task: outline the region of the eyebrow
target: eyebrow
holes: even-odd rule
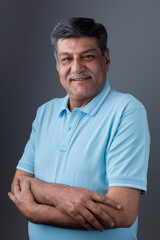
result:
[[[83,54],[94,51],[96,52],[96,49],[88,49],[86,50],[81,52],[78,54]],[[60,55],[59,56],[67,55],[71,55],[71,53],[67,52],[63,52],[58,54]]]
[[[96,49],[87,49],[89,50],[82,51],[81,54],[83,54],[93,51],[97,52],[96,51]]]

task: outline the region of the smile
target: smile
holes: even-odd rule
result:
[[[69,80],[72,81],[79,81],[77,82],[81,81],[84,81],[90,79],[92,77],[87,77],[83,78],[74,78]]]

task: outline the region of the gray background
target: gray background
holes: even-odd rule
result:
[[[0,91],[1,114],[0,121],[1,146],[0,151],[1,155],[0,194],[0,214],[1,212],[0,235],[0,239],[14,239],[19,240],[28,239],[27,234],[27,223],[7,197],[10,186],[15,170],[16,165],[23,152],[24,147],[31,131],[31,125],[35,115],[37,107],[43,103],[55,97],[61,97],[65,95],[65,92],[60,85],[55,67],[55,62],[52,49],[50,43],[50,34],[54,26],[58,21],[67,17],[76,16],[82,16],[95,18],[98,22],[102,22],[107,28],[109,36],[109,44],[111,60],[109,79],[111,87],[117,90],[130,93],[143,102],[147,110],[151,136],[152,139],[150,160],[148,176],[148,191],[147,195],[142,197],[140,208],[139,221],[139,228],[138,235],[140,240],[160,239],[159,227],[160,197],[158,178],[160,165],[159,160],[159,131],[160,115],[158,111],[159,102],[160,76],[160,1],[156,0],[109,0],[90,1],[60,0],[0,0],[0,12],[1,16],[0,25],[0,53],[1,61],[0,66],[2,67],[0,80],[1,84]]]

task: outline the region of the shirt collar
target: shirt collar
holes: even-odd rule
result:
[[[68,108],[68,101],[69,97],[67,94],[63,99],[62,105],[60,107],[59,112],[59,116],[62,116],[64,112],[70,112]]]
[[[108,81],[107,79],[103,88],[100,93],[93,98],[87,105],[81,108],[76,108],[83,112],[91,116],[94,116],[97,112],[103,103],[108,94],[109,94],[110,90],[110,86]],[[68,95],[65,97],[60,109],[60,113],[61,117],[62,115],[66,110],[66,112],[70,112],[68,108],[68,101],[69,97]]]

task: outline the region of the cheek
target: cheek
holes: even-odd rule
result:
[[[59,72],[59,77],[62,79],[66,78],[68,74],[68,68],[64,67],[60,68],[59,69],[58,74]]]
[[[98,62],[96,67],[96,71],[97,75],[104,77],[104,76],[106,73],[106,63],[105,65],[104,61],[100,62]]]
[[[104,63],[104,62],[99,60],[96,60],[88,67],[93,73],[97,74],[101,73],[103,71]]]
[[[93,63],[95,64],[91,63],[93,64],[86,64],[86,68],[87,70],[95,75],[97,75],[99,67],[97,62]]]

